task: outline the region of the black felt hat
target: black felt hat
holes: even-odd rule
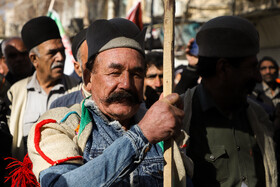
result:
[[[252,23],[245,19],[240,17],[234,16],[221,16],[210,20],[203,25],[197,34],[196,41],[199,47],[199,56],[212,57],[226,57],[230,58],[235,57],[244,57],[248,56],[255,55],[259,52],[259,36],[258,32]]]
[[[119,48],[123,47],[132,48],[138,50],[145,57],[144,43],[146,28],[141,31],[134,23],[126,19],[122,18],[116,18],[108,20],[100,19],[102,20],[97,20],[90,25],[87,31],[86,38],[88,46],[88,61],[92,60],[97,54],[103,51],[114,48]]]
[[[76,35],[75,36],[73,39],[72,44],[72,53],[76,61],[77,61],[77,54],[78,50],[81,45],[86,39],[86,34],[87,30],[86,28],[82,30]]]
[[[61,38],[58,27],[54,20],[53,20],[49,17],[45,16],[41,16],[41,17],[34,18],[30,20],[26,23],[25,24],[22,29],[21,32],[22,39],[24,43],[28,50],[29,51],[36,46],[48,40],[53,39],[59,39]]]

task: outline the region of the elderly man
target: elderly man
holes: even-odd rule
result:
[[[20,80],[32,75],[34,71],[34,67],[30,61],[28,54],[28,51],[20,37],[13,37],[7,39],[3,41],[2,46],[1,45],[4,58],[9,70],[8,75],[7,73],[6,78],[11,85]]]
[[[51,103],[57,98],[75,89],[77,83],[69,77],[63,74],[63,70],[65,58],[64,47],[56,23],[49,17],[42,16],[30,20],[24,25],[21,32],[23,41],[29,52],[30,59],[36,70],[33,75],[18,82],[13,85],[8,92],[8,96],[11,103],[10,107],[11,111],[9,122],[10,131],[13,136],[13,143],[12,150],[13,156],[21,160],[26,153],[27,136],[31,127],[50,106]]]
[[[144,42],[145,30],[141,32],[134,23],[122,18],[117,18],[109,20],[97,20],[88,28],[86,40],[88,44],[88,60],[87,67],[91,73],[90,84],[92,97],[70,108],[50,109],[30,131],[28,142],[28,152],[33,165],[33,171],[42,186],[128,186],[132,185],[139,186],[162,186],[162,173],[164,162],[161,148],[155,143],[169,138],[176,134],[179,129],[184,112],[175,106],[180,106],[180,99],[178,94],[171,94],[155,103],[147,112],[143,118],[138,116],[137,112],[143,96],[143,83],[145,74],[144,51]]]
[[[58,98],[51,104],[50,108],[63,107],[68,107],[73,105],[74,104],[79,103],[85,98],[90,96],[90,88],[87,87],[88,83],[89,83],[90,73],[86,68],[86,64],[88,55],[86,39],[86,33],[87,29],[84,29],[78,33],[74,38],[72,44],[72,49],[73,55],[75,59],[74,65],[75,69],[76,72],[79,77],[82,77],[81,89],[77,91],[70,93]]]
[[[244,186],[277,186],[277,172],[275,154],[274,148],[272,124],[262,107],[247,98],[247,95],[252,92],[256,83],[261,81],[261,76],[258,70],[258,61],[256,56],[259,51],[259,36],[257,31],[251,23],[245,19],[233,16],[221,16],[213,19],[205,23],[197,34],[196,38],[199,48],[199,60],[197,66],[198,73],[202,78],[201,84],[186,92],[184,96],[184,109],[185,113],[184,124],[184,128],[190,136],[189,145],[187,145],[187,153],[194,162],[194,171],[193,180],[194,186],[209,186],[213,187]]]

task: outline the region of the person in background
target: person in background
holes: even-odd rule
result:
[[[163,53],[161,52],[153,51],[147,53],[145,59],[146,67],[147,65],[146,73],[144,81],[144,99],[146,107],[146,108],[150,108],[159,98],[161,94],[163,91]]]
[[[276,152],[278,169],[279,171],[280,165],[280,102],[280,85],[277,81],[277,79],[279,75],[279,67],[277,61],[271,57],[267,56],[264,56],[259,62],[258,68],[262,77],[262,82],[257,84],[253,92],[249,97],[253,98],[253,99],[261,105],[269,115],[271,120],[274,124],[275,130],[274,137],[276,144]]]
[[[1,47],[3,42],[3,40],[0,45],[0,73],[1,75],[6,76],[8,74],[9,70],[7,65],[4,59],[4,57],[2,51],[2,47]]]
[[[86,33],[87,29],[82,29],[74,38],[72,44],[72,50],[75,60],[74,64],[75,70],[78,76],[82,78],[82,82],[80,86],[80,90],[70,93],[58,98],[51,103],[50,110],[51,108],[62,107],[68,107],[73,105],[74,104],[79,103],[85,98],[90,96],[90,90],[87,86],[89,82],[90,74],[90,73],[86,68],[86,64],[88,55],[86,39]]]
[[[28,54],[28,51],[20,37],[10,37],[12,38],[5,39],[2,43],[2,51],[4,58],[5,63],[6,63],[9,70],[9,71],[6,76],[7,81],[12,85],[16,82],[27,77],[32,75],[35,71],[34,67],[30,61]]]
[[[199,77],[197,73],[198,52],[199,50],[194,38],[192,38],[188,43],[186,49],[186,56],[188,63],[188,65],[184,68],[183,69],[181,73],[177,74],[177,76],[175,80],[177,81],[177,83],[174,90],[175,93],[182,94],[188,89],[193,87],[197,85],[199,80]]]
[[[277,187],[277,164],[275,154],[275,143],[273,140],[274,129],[268,115],[261,106],[248,97],[248,94],[252,93],[256,83],[261,81],[261,77],[258,67],[257,53],[259,52],[259,35],[253,24],[243,18],[235,16],[222,16],[211,19],[203,25],[197,34],[196,39],[199,49],[197,71],[202,78],[201,84],[189,90],[183,95],[185,116],[183,122],[183,127],[190,137],[187,146],[187,154],[192,160],[194,164],[194,171],[192,179],[194,186],[228,187],[229,186],[244,187],[256,186]]]
[[[27,151],[27,137],[31,127],[39,118],[42,114],[48,110],[52,102],[57,98],[65,94],[78,89],[77,82],[68,76],[64,75],[63,71],[65,59],[65,49],[62,43],[58,28],[54,20],[45,16],[34,18],[25,23],[21,31],[21,37],[29,53],[29,57],[36,70],[33,75],[17,82],[9,89],[8,96],[10,103],[11,114],[8,117],[8,123],[11,133],[13,136],[12,155],[19,160],[22,160]]]
[[[257,84],[253,92],[250,96],[262,105],[266,111],[270,114],[271,120],[274,120],[276,114],[275,113],[277,104],[280,102],[280,84],[275,80],[278,78],[279,74],[279,67],[277,61],[271,57],[265,56],[259,62],[259,70],[262,77],[262,82]]]

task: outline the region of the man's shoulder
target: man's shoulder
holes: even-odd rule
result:
[[[28,77],[17,82],[12,85],[8,91],[8,96],[11,100],[11,97],[16,98],[20,98],[18,97],[24,98],[25,96],[24,92],[25,93],[27,93],[27,89],[26,87],[30,80],[31,80],[32,76],[30,77]]]
[[[15,89],[21,88],[26,86],[31,79],[33,77],[31,76],[29,77],[28,77],[18,81],[12,85],[10,89],[12,90]]]
[[[65,74],[64,73],[62,78],[64,81],[64,83],[67,89],[68,90],[72,90],[71,92],[78,90],[80,86],[80,83],[74,78]]]
[[[45,119],[53,119],[59,122],[60,121],[66,116],[72,114],[76,114],[77,117],[80,117],[81,115],[81,108],[80,103],[78,103],[70,107],[61,107],[53,108],[47,111],[42,115],[38,121],[41,121]]]
[[[264,93],[264,89],[262,83],[257,83],[253,91],[253,95],[258,95],[262,93]]]
[[[81,90],[77,90],[77,91],[72,92],[62,96],[56,99],[57,100],[61,100],[59,101],[66,100],[72,100],[81,95],[82,95]]]
[[[268,114],[265,110],[264,107],[261,106],[260,103],[259,103],[253,99],[249,97],[248,96],[247,101],[249,105],[249,111],[254,111],[254,112],[258,118],[262,118],[268,116]]]
[[[72,104],[80,103],[82,101],[83,97],[82,92],[81,94],[81,90],[77,90],[77,91],[72,92],[60,97],[53,101],[50,107],[51,108],[62,107],[66,107],[74,105]]]

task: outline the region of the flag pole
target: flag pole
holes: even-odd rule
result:
[[[164,0],[164,47],[163,54],[164,58],[163,63],[163,93],[165,97],[173,92],[173,77],[174,55],[174,28],[175,6],[175,0]],[[174,163],[173,158],[173,147],[174,141],[175,140],[171,139],[164,142],[164,157],[165,161],[164,172],[164,187],[172,187],[173,185],[174,180],[173,173],[173,167]]]
[[[56,0],[51,0],[48,10],[49,13],[53,8],[55,1]]]

